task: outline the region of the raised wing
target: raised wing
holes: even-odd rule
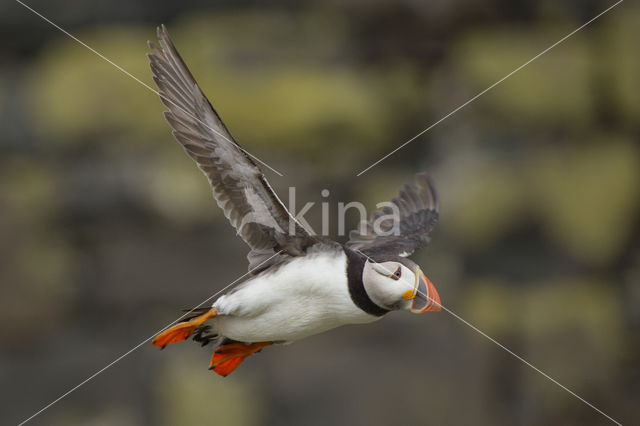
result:
[[[371,257],[375,260],[386,255],[409,256],[417,249],[427,245],[430,241],[429,234],[434,228],[438,219],[438,200],[436,191],[430,179],[426,173],[418,173],[415,178],[415,184],[405,184],[399,192],[399,196],[392,200],[393,206],[386,206],[380,210],[374,211],[369,221],[364,224],[364,229],[350,231],[350,238],[346,245],[350,248],[359,250]]]
[[[304,249],[313,243],[313,238],[294,221],[290,232],[289,221],[293,219],[250,156],[234,139],[201,90],[176,49],[164,25],[157,29],[159,47],[149,41],[149,46],[154,52],[147,54],[162,103],[170,109],[164,115],[173,130],[173,135],[208,178],[216,201],[239,235],[252,248],[249,254],[250,268],[265,260],[278,251],[295,256],[304,255]]]

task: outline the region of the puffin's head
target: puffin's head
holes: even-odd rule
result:
[[[371,260],[366,260],[363,271],[363,282],[366,292],[373,302],[381,307],[391,310],[408,310],[414,313],[433,312],[441,312],[441,304],[439,296],[435,288],[428,278],[423,274],[419,266],[409,259],[402,257],[395,257],[391,259],[375,262]]]

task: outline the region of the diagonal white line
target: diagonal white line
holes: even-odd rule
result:
[[[138,349],[145,344],[155,336],[178,321],[191,313],[199,306],[208,302],[227,289],[248,275],[273,258],[282,253],[282,249],[272,256],[265,260],[249,271],[234,280],[222,289],[207,298],[194,307],[190,311],[186,312],[176,319],[160,329],[117,358],[82,381],[67,391],[21,422],[20,422],[18,426],[22,426],[66,397],[108,369]]]
[[[180,110],[188,116],[204,126],[222,138],[238,147],[240,150],[260,163],[281,177],[284,175],[254,155],[245,150],[245,149],[228,138],[201,120],[190,113],[167,97],[163,95],[158,91],[154,89],[98,51],[64,29],[28,5],[19,0],[14,0],[18,3],[72,39],[89,50],[96,55],[113,66],[124,74],[131,78],[150,91],[154,93]]]
[[[622,424],[614,419],[603,411],[598,408],[558,381],[543,371],[490,336],[466,320],[461,317],[453,311],[443,305],[432,299],[429,295],[425,294],[418,289],[415,291],[434,304],[440,307],[455,318],[475,331],[514,357],[546,378],[561,388],[617,425],[622,426]],[[400,281],[406,284],[409,289],[414,289],[414,284],[408,282],[404,277]],[[352,249],[366,257],[369,261],[374,262],[371,258],[361,251],[357,249]],[[382,268],[387,270],[390,276],[394,272],[388,269],[384,265],[378,264]]]
[[[617,425],[622,426],[622,424],[614,419],[603,411],[586,400],[537,367],[502,344],[472,324],[467,321],[451,310],[444,306],[440,305],[443,309],[455,318],[489,340],[508,353],[549,380],[602,415]]]
[[[358,177],[377,165],[413,141],[427,132],[440,123],[445,120],[483,95],[500,84],[513,75],[566,40],[599,18],[624,1],[620,0],[579,27],[556,42],[497,81],[435,122],[425,129],[370,165],[356,175]]]

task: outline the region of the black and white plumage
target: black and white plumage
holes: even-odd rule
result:
[[[247,356],[274,342],[290,342],[343,325],[373,322],[392,310],[423,312],[440,310],[440,301],[434,287],[415,263],[405,257],[429,242],[428,234],[434,229],[438,215],[438,201],[434,186],[425,174],[417,174],[415,184],[405,185],[391,207],[375,212],[362,232],[352,232],[346,245],[312,235],[297,223],[271,188],[263,174],[247,152],[236,142],[201,90],[174,46],[165,27],[161,25],[157,33],[159,44],[148,43],[152,51],[148,56],[162,102],[170,110],[164,113],[174,136],[208,178],[216,201],[239,235],[249,246],[249,266],[252,276],[240,285],[218,298],[211,308],[195,310],[193,316],[159,334],[152,343],[161,347],[185,339],[195,332],[194,339],[206,345],[214,334],[223,337],[223,344],[215,350],[210,368],[222,375],[229,374]],[[396,221],[390,216],[396,212]]]
[[[405,184],[399,192],[399,196],[393,199],[392,203],[395,207],[386,206],[382,209],[373,212],[370,219],[365,225],[364,230],[351,230],[350,239],[347,243],[347,247],[359,250],[374,259],[378,257],[393,254],[404,257],[411,255],[415,250],[425,246],[430,242],[429,235],[436,225],[438,218],[438,200],[436,191],[429,177],[424,173],[418,173],[415,184]],[[398,232],[393,232],[393,226],[399,227]],[[400,221],[393,221],[394,217],[399,217]]]

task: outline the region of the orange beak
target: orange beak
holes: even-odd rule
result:
[[[428,278],[424,275],[419,268],[416,272],[416,281],[414,289],[414,296],[411,308],[411,312],[415,313],[434,312],[439,312],[442,308],[441,302],[438,294],[434,286]]]

